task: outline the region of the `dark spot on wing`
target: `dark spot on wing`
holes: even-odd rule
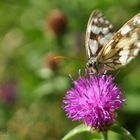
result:
[[[96,33],[95,35],[91,30],[90,35],[90,39],[97,40],[98,37]]]

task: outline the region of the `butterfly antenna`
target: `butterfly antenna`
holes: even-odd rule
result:
[[[55,59],[67,59],[67,57],[63,56],[55,56],[51,59],[57,60]]]
[[[55,56],[51,59],[57,60],[58,59],[64,59],[73,60],[77,60],[85,63],[86,61],[84,59],[73,57],[60,56]]]

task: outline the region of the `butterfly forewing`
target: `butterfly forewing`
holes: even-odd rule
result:
[[[124,65],[125,65],[131,61],[138,53],[140,49],[140,13],[139,13],[131,19],[123,26],[122,27],[119,31],[115,33],[111,39],[109,40],[105,46],[103,46],[98,55],[98,59],[97,57],[99,63],[104,64],[104,65],[106,68],[106,70],[114,70],[119,68]]]
[[[113,34],[113,29],[112,25],[103,15],[100,11],[96,10],[94,11],[93,11],[90,17],[88,22],[86,34],[86,38],[85,42],[87,55],[88,55],[88,59],[92,57],[98,56],[97,55],[98,53],[105,44],[109,41]]]

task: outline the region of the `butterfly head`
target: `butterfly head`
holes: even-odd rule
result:
[[[91,57],[88,61],[86,65],[89,70],[94,73],[97,73],[98,69],[97,71],[97,58],[95,57]]]

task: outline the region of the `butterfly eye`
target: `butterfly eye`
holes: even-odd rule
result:
[[[92,63],[91,64],[90,62],[89,67],[92,67]]]
[[[95,61],[94,64],[95,65],[98,63]]]
[[[87,67],[92,67],[94,65],[92,63],[88,62],[87,65]]]

